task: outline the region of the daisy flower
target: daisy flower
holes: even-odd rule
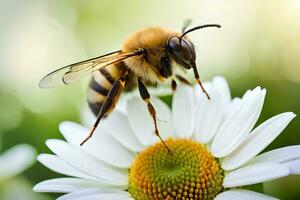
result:
[[[44,165],[53,171],[63,174],[69,177],[51,179],[37,184],[33,189],[38,192],[68,193],[58,198],[60,200],[72,200],[153,199],[213,199],[218,200],[277,199],[272,197],[242,188],[245,186],[260,183],[293,174],[299,174],[300,156],[300,145],[284,147],[260,154],[284,129],[295,116],[292,112],[288,112],[276,115],[254,128],[263,106],[266,90],[258,87],[245,93],[242,98],[236,98],[232,100],[227,82],[221,77],[216,77],[210,82],[204,84],[211,97],[210,102],[202,93],[198,85],[193,87],[185,85],[179,86],[173,96],[172,110],[158,98],[151,97],[153,104],[157,111],[158,125],[162,137],[171,150],[169,153],[153,132],[153,123],[145,105],[139,97],[133,96],[126,99],[126,109],[114,111],[108,119],[102,121],[95,134],[83,147],[78,146],[88,132],[88,128],[73,122],[63,122],[59,128],[66,141],[53,139],[47,140],[46,144],[54,154],[40,154],[37,159]]]

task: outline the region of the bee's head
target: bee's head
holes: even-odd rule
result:
[[[180,37],[174,36],[172,37],[170,37],[167,42],[167,46],[170,53],[175,62],[187,69],[190,69],[195,62],[196,56],[194,45],[188,40]]]
[[[185,35],[193,31],[204,28],[211,27],[215,27],[220,28],[221,26],[217,24],[207,24],[205,25],[197,26],[186,31],[185,30],[186,26],[183,28],[181,36],[173,36],[168,39],[167,44],[167,48],[175,62],[187,69],[191,69],[195,65],[196,55],[195,51],[194,46],[189,40],[184,38]]]

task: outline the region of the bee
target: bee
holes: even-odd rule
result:
[[[211,99],[201,83],[196,64],[196,55],[194,45],[186,35],[193,31],[209,27],[215,27],[220,28],[221,26],[217,24],[207,24],[199,26],[186,30],[189,24],[187,24],[182,29],[181,33],[159,27],[149,27],[138,31],[129,36],[123,44],[121,50],[113,52],[66,66],[52,72],[44,77],[39,84],[39,88],[50,88],[58,86],[71,84],[79,80],[88,75],[92,74],[92,76],[87,93],[87,98],[88,104],[91,110],[97,118],[90,132],[80,145],[83,145],[87,140],[91,138],[100,121],[105,118],[113,111],[122,91],[136,87],[138,88],[141,97],[145,103],[153,120],[154,126],[154,131],[168,150],[169,150],[160,135],[157,126],[157,121],[156,112],[150,100],[150,95],[145,84],[154,84],[163,82],[170,79],[172,83],[172,89],[176,90],[176,82],[174,79],[174,67],[178,65],[187,70],[192,69],[196,80],[206,95],[208,99]],[[187,82],[183,77],[177,76],[180,81]]]

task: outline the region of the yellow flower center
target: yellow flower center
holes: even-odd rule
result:
[[[223,172],[217,159],[213,157],[211,153],[206,149],[204,145],[191,140],[183,139],[169,139],[165,142],[171,150],[171,154],[166,150],[162,143],[158,143],[148,148],[139,154],[135,160],[130,170],[129,179],[129,191],[135,200],[166,199],[212,199],[223,190],[222,184],[223,178]]]

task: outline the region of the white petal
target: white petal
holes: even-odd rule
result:
[[[214,88],[221,94],[221,98],[224,103],[229,103],[231,99],[231,95],[229,86],[225,78],[220,76],[215,76],[217,77],[214,77],[212,81],[213,85]]]
[[[284,165],[290,169],[291,174],[300,174],[300,159],[296,159],[298,160],[294,160],[283,163],[283,165]]]
[[[2,179],[11,177],[16,175],[20,173],[32,165],[35,161],[36,152],[34,148],[29,145],[25,144],[19,144],[7,150],[1,155],[0,156],[0,180]]]
[[[87,141],[86,145],[83,145],[83,149],[90,153],[96,157],[112,165],[123,168],[129,168],[131,165],[136,155],[118,142],[108,133],[103,130],[99,129],[97,130],[95,134],[94,139],[89,139],[91,140]]]
[[[103,180],[113,184],[120,185],[127,185],[128,172],[125,170],[121,170],[115,167],[109,165],[90,154],[72,145],[60,140],[56,140],[52,139],[53,140],[47,140],[46,143],[49,148],[53,152],[69,164],[74,167],[83,171],[84,172],[101,180]]]
[[[281,148],[275,149],[271,151],[266,152],[260,155],[259,155],[250,161],[251,164],[258,163],[266,162],[285,163],[285,162],[293,160],[298,159],[300,158],[300,145],[292,145],[294,146],[289,146]]]
[[[155,97],[151,97],[151,101],[152,101],[157,113],[157,120],[158,128],[160,132],[161,137],[164,139],[170,138],[171,137],[175,137],[175,133],[173,129],[172,120],[172,115],[170,107],[165,103],[161,100]]]
[[[77,169],[70,165],[59,157],[55,155],[49,154],[40,154],[37,158],[38,161],[48,168],[58,173],[70,176],[95,180],[97,180],[96,178],[85,173],[79,169]]]
[[[89,130],[83,126],[77,123],[68,121],[67,121],[60,123],[59,128],[59,130],[60,132],[69,143],[77,146],[81,143],[85,135],[89,133],[88,132]]]
[[[120,112],[125,115],[127,114],[127,103],[128,99],[129,99],[135,94],[131,93],[123,93],[118,101],[118,104],[117,102],[116,107],[114,111],[116,111]],[[110,113],[109,117],[111,115]]]
[[[225,118],[230,115],[235,108],[239,106],[239,105],[242,101],[242,99],[238,97],[234,97],[236,98],[233,98],[231,102],[228,103],[230,104],[225,105],[224,112],[225,112],[224,114],[224,118]]]
[[[141,99],[140,97],[132,97],[127,103],[127,108],[128,118],[131,126],[135,134],[138,139],[144,146],[148,146],[155,143],[159,141],[159,138],[155,135],[154,128],[154,123],[152,118],[148,111],[147,106]],[[151,101],[157,113],[157,120],[158,128],[162,137],[164,138],[172,136],[172,132],[170,132],[170,124],[171,112],[167,105],[157,98],[155,97],[151,97]]]
[[[290,170],[286,167],[282,165],[275,163],[258,163],[260,164],[256,164],[250,165],[240,168],[225,175],[225,177],[223,181],[223,186],[228,188],[229,187],[233,187],[249,185],[263,182],[275,179],[286,176],[290,174]]]
[[[265,94],[265,90],[261,90],[260,88],[256,88],[243,98],[242,102],[232,112],[226,119],[216,135],[215,139],[213,141],[211,150],[215,157],[223,157],[227,155],[236,149],[247,136],[255,124],[258,118],[261,111],[264,100]]]
[[[181,138],[189,138],[192,136],[194,127],[195,116],[194,105],[194,101],[193,88],[189,86],[185,85],[181,85],[179,86],[178,86],[173,96],[172,107],[172,115],[173,113],[172,120],[173,124],[176,134]]]
[[[100,200],[98,199],[105,200],[127,200],[132,199],[130,196],[130,194],[124,191],[119,190],[98,188],[99,189],[86,189],[78,191],[68,194],[62,196],[57,199],[58,200]]]
[[[94,134],[92,138],[87,141],[84,145],[79,148],[81,148],[86,151],[103,161],[110,164],[118,167],[127,168],[130,166],[134,158],[134,153],[133,153],[124,147],[118,142],[108,133],[100,127],[98,127]],[[62,122],[59,128],[61,132],[69,143],[79,147],[79,145],[86,136],[90,130],[78,124],[71,122]]]
[[[232,189],[227,191],[226,191],[219,194],[213,199],[216,200],[277,200],[277,198],[276,198],[259,193],[248,190],[242,189]]]
[[[288,124],[296,115],[288,111],[288,113],[283,113],[273,117],[268,120],[253,130],[244,142],[233,152],[224,158],[222,162],[222,168],[226,170],[230,170],[235,169],[241,166],[255,156],[271,143],[284,129]]]
[[[155,135],[154,132],[154,128],[153,121],[150,115],[144,102],[138,97],[133,97],[127,101],[127,109],[128,119],[131,126],[134,131],[136,138],[145,146],[151,145],[152,144],[158,141],[158,139]]]
[[[135,96],[140,98],[140,94],[137,88],[135,89],[134,89],[128,93],[123,93],[117,105],[116,104],[116,109],[126,115],[127,115],[127,101],[131,98]],[[171,88],[170,85],[165,85],[167,86],[148,87],[147,89],[151,96],[161,97],[162,96],[172,95],[172,93],[173,93]]]
[[[88,188],[113,188],[113,186],[101,183],[96,181],[84,179],[76,178],[55,178],[57,179],[52,179],[41,182],[34,186],[33,190],[36,192],[46,192],[63,193],[67,193],[71,192]]]
[[[80,109],[80,120],[81,124],[82,124],[86,127],[92,127],[95,121],[96,121],[96,117],[95,116],[92,112],[88,106],[87,102],[85,100],[85,104],[84,102]]]
[[[163,86],[153,87],[149,87],[148,89],[149,93],[153,96],[161,96],[172,95],[173,93],[171,88],[168,84],[168,86]]]
[[[135,135],[133,130],[130,125],[126,115],[116,110],[112,112],[106,120],[103,120],[101,127],[104,129],[109,133],[119,142],[127,148],[135,152],[140,152],[144,147]]]
[[[200,142],[205,144],[210,142],[213,138],[217,132],[221,125],[223,118],[222,113],[223,115],[222,103],[221,96],[218,90],[212,89],[208,89],[211,87],[205,87],[211,98],[209,101],[205,95],[198,96],[195,101],[195,114],[196,112],[195,121],[195,138]],[[200,92],[199,85],[198,88],[195,92],[196,94]]]

